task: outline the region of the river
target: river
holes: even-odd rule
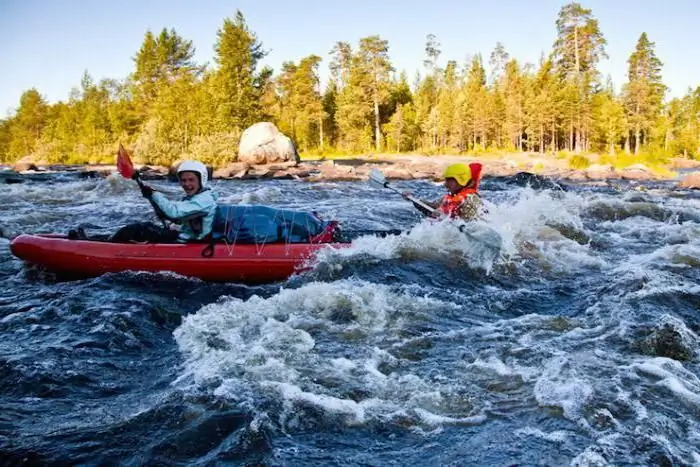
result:
[[[578,465],[700,465],[700,367],[697,362],[700,327],[700,195],[662,183],[569,184],[567,190],[538,190],[486,177],[481,192],[489,211],[483,225],[500,233],[504,248],[497,254],[447,223],[428,223],[399,195],[358,182],[215,181],[220,202],[266,205],[313,211],[341,222],[347,230],[405,229],[402,235],[358,237],[348,249],[322,251],[314,268],[282,283],[259,286],[207,283],[170,274],[123,273],[70,282],[27,266],[11,255],[6,238],[0,245],[0,464],[169,465]],[[81,223],[108,232],[130,221],[154,218],[133,182],[116,177],[82,179],[58,176],[2,186],[0,205],[3,232],[64,232]],[[441,196],[442,186],[428,181],[396,182],[427,199]],[[159,181],[155,185],[177,192],[177,185]]]

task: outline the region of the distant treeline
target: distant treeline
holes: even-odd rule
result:
[[[673,154],[700,159],[700,86],[683,97],[667,100],[660,59],[656,56],[654,43],[642,32],[628,60],[627,80],[616,94],[611,81],[602,79],[596,65],[605,54],[606,41],[592,12],[575,2],[561,8],[556,21],[557,35],[551,51],[536,65],[518,62],[499,42],[487,60],[477,53],[465,63],[442,61],[439,41],[432,33],[426,37],[424,69],[411,80],[392,66],[388,42],[377,35],[361,38],[358,44],[338,41],[329,54],[330,83],[321,91],[319,83],[320,56],[312,55],[295,62],[284,62],[280,71],[258,66],[266,53],[261,41],[248,27],[242,13],[225,19],[217,34],[213,67],[194,63],[194,45],[170,28],[155,35],[149,30],[134,58],[135,71],[124,79],[108,79],[95,83],[87,71],[67,101],[49,105],[35,88],[23,93],[15,114],[0,122],[0,158],[7,163],[29,155],[38,161],[57,163],[113,162],[118,141],[130,146],[141,163],[167,164],[181,157],[195,157],[214,166],[235,160],[240,133],[257,121],[271,121],[296,142],[302,154],[344,154],[378,152],[467,153],[490,151],[568,152],[578,155],[573,159],[587,161],[583,154],[596,151],[613,163],[619,156],[630,162],[658,162]]]

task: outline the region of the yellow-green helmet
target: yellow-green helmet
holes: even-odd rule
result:
[[[467,165],[462,163],[458,163],[447,166],[443,174],[445,179],[450,178],[454,178],[460,186],[466,186],[472,178],[472,173],[470,167]]]

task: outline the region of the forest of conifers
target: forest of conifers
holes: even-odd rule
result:
[[[134,70],[129,76],[95,82],[86,70],[79,87],[72,89],[67,100],[49,104],[35,88],[22,93],[16,111],[0,122],[0,161],[9,162],[28,156],[47,163],[112,163],[119,141],[130,147],[139,162],[166,165],[182,157],[193,157],[216,166],[235,160],[241,132],[258,121],[271,121],[295,141],[302,155],[390,153],[454,154],[525,151],[552,154],[575,154],[600,153],[612,163],[618,157],[634,162],[660,162],[673,155],[700,159],[700,86],[679,98],[669,99],[662,78],[662,61],[656,55],[654,42],[641,30],[635,49],[630,51],[626,80],[616,92],[611,80],[600,75],[596,65],[606,56],[606,40],[592,11],[574,2],[559,10],[552,48],[537,64],[521,63],[499,42],[488,56],[474,55],[465,63],[442,59],[439,38],[426,36],[423,69],[412,78],[392,66],[389,43],[378,35],[361,38],[358,43],[339,42],[322,56],[311,55],[296,62],[285,62],[279,71],[259,66],[266,53],[262,42],[246,23],[242,13],[226,18],[218,31],[213,66],[194,63],[194,44],[170,28],[155,34],[148,30],[134,58]],[[325,59],[330,73],[329,83],[321,89],[318,72]]]

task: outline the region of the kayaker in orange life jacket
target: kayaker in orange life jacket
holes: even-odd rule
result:
[[[482,163],[475,162],[470,164],[457,163],[447,166],[443,174],[445,180],[444,185],[449,192],[438,201],[422,201],[435,209],[441,214],[429,211],[414,202],[415,207],[425,215],[436,218],[442,215],[451,218],[457,218],[468,221],[477,219],[484,211],[483,203],[478,192],[478,187],[481,176]],[[411,196],[411,192],[403,192],[404,199]]]

